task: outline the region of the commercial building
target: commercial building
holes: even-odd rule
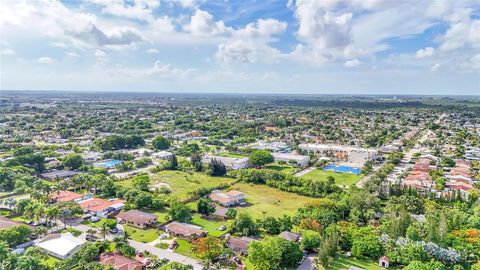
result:
[[[248,158],[240,158],[226,157],[210,155],[205,155],[202,159],[202,163],[207,164],[208,164],[214,159],[215,159],[221,162],[229,169],[235,169],[233,170],[241,169],[249,167],[249,165]]]
[[[333,145],[321,144],[300,144],[299,147],[300,149],[309,153],[315,153],[321,155],[321,156],[332,157],[340,161],[343,161],[354,164],[358,166],[363,166],[364,163],[369,160],[375,159],[378,155],[378,151],[374,149],[370,149],[348,146]]]
[[[293,162],[300,166],[304,167],[308,165],[310,161],[310,157],[308,156],[292,154],[284,153],[271,153],[274,158],[275,162],[282,162],[291,163]]]

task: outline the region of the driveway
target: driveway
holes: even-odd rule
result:
[[[309,254],[305,259],[301,265],[296,269],[299,270],[314,270],[315,268],[314,259],[315,259],[317,255],[315,254]]]

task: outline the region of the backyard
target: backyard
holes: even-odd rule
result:
[[[245,193],[245,198],[250,205],[246,207],[237,208],[238,213],[248,213],[254,218],[261,218],[264,216],[271,216],[280,217],[285,214],[289,215],[293,215],[299,207],[301,207],[306,203],[315,200],[315,199],[287,192],[282,191],[262,185],[254,185],[242,183],[237,183],[231,188]]]
[[[352,185],[356,183],[362,178],[365,176],[362,174],[344,173],[340,173],[328,170],[316,169],[302,176],[302,178],[318,180],[326,180],[328,176],[333,176],[335,180],[335,183],[339,186],[348,186]]]
[[[208,234],[212,236],[220,237],[221,236],[227,232],[226,230],[222,231],[216,230],[221,226],[227,226],[229,222],[227,221],[215,221],[204,219],[198,214],[197,214],[192,217],[192,223],[196,225],[201,226],[204,230],[208,231]]]
[[[343,255],[339,255],[334,261],[332,264],[329,268],[329,269],[334,270],[349,269],[350,266],[354,266],[365,269],[366,270],[378,270],[382,269],[379,266],[377,261],[370,261],[362,260],[351,257],[347,257]],[[324,269],[322,266],[320,269]]]

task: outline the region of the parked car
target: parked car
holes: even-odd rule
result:
[[[100,221],[100,217],[94,216],[92,216],[90,220],[92,221],[90,222],[96,222]]]
[[[228,228],[224,225],[220,226],[217,230],[222,231],[226,230]]]
[[[96,236],[92,235],[86,235],[86,240],[88,241],[95,242],[98,238]]]
[[[178,245],[177,242],[173,241],[169,246],[169,249],[174,250],[177,246]]]
[[[119,233],[119,229],[118,228],[114,228],[109,231],[114,234],[115,234]]]
[[[242,265],[243,263],[240,258],[236,257],[235,258],[234,256],[233,261],[239,265]]]

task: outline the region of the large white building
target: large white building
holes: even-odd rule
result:
[[[348,146],[333,145],[321,144],[300,144],[299,148],[309,153],[316,153],[324,156],[333,157],[339,160],[354,164],[358,166],[362,166],[366,161],[371,160],[377,157],[378,151],[374,149],[370,149]]]
[[[298,164],[296,165],[302,166],[306,166],[309,164],[310,158],[309,156],[300,155],[284,153],[272,153],[272,155],[274,158],[275,162],[283,161],[284,162],[289,163],[292,161],[293,161]]]
[[[242,158],[224,157],[220,156],[208,155],[204,155],[202,159],[202,163],[207,164],[208,164],[214,159],[215,159],[223,163],[227,168],[237,170],[237,169],[241,169],[249,167],[249,161],[248,157]]]
[[[86,243],[86,241],[82,239],[75,237],[70,233],[64,233],[62,234],[51,234],[47,236],[34,245],[38,246],[37,247],[44,251],[48,254],[59,259],[64,260],[68,258],[81,248],[82,245]]]

